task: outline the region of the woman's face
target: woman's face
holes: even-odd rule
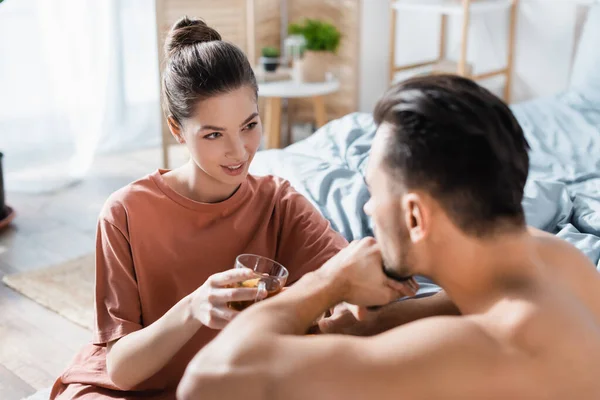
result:
[[[196,165],[207,175],[220,183],[236,185],[244,181],[248,173],[249,166],[260,144],[262,129],[254,90],[246,85],[231,92],[206,99],[196,105],[194,116],[184,121],[178,139],[184,141]]]

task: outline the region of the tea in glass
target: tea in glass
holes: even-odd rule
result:
[[[289,274],[286,268],[274,261],[261,256],[249,254],[244,254],[237,257],[236,261],[235,268],[250,268],[256,272],[256,277],[239,283],[235,286],[240,287],[259,288],[259,294],[263,290],[267,291],[267,298],[274,296],[282,290],[286,283]],[[256,299],[244,301],[235,301],[228,304],[230,308],[239,311],[243,310],[260,299]]]

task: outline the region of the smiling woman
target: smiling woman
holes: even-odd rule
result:
[[[233,269],[236,256],[247,253],[259,255],[280,262],[289,272],[288,282],[292,283],[308,272],[318,268],[347,244],[310,203],[284,180],[271,176],[257,178],[247,173],[259,145],[262,129],[257,107],[257,84],[250,65],[241,49],[220,39],[220,34],[198,19],[181,18],[173,27],[165,46],[167,60],[163,76],[164,107],[171,133],[178,142],[186,145],[191,156],[189,162],[173,170],[159,170],[119,190],[107,200],[98,222],[96,258],[96,319],[93,343],[83,349],[53,387],[50,399],[104,399],[115,398],[174,399],[176,388],[191,358],[239,313],[227,306],[228,302],[255,300],[259,289],[233,285],[253,277],[251,269]]]
[[[190,162],[183,167],[167,172],[163,176],[166,182],[177,192],[196,201],[211,203],[217,202],[230,197],[246,179],[249,165],[259,147],[262,131],[257,110],[256,91],[252,86],[245,85],[197,102],[193,107],[189,118],[182,119],[180,124],[172,113],[168,118],[170,130],[178,142],[186,145],[191,156]]]

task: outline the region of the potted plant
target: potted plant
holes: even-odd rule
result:
[[[263,47],[262,50],[262,57],[259,59],[265,71],[272,72],[276,71],[280,63],[280,52],[277,48],[273,47]]]
[[[321,82],[325,80],[326,74],[331,67],[335,60],[335,55],[339,47],[342,35],[335,25],[327,22],[315,19],[305,19],[303,23],[294,23],[289,25],[288,29],[288,33],[292,35],[300,35],[304,36],[306,43],[302,61],[302,76],[304,81],[309,82]]]

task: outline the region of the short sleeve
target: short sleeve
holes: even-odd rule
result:
[[[292,283],[298,280],[305,274],[319,268],[348,244],[344,237],[332,229],[331,225],[305,197],[296,191],[286,181],[286,186],[282,191],[278,206],[281,210],[283,222],[281,227],[277,253],[277,260],[285,266],[291,274],[287,283]]]
[[[96,255],[95,315],[94,344],[103,345],[142,328],[141,319],[141,309],[138,286],[132,259],[132,255],[127,233],[124,228],[116,227],[121,226],[126,227],[126,223],[121,223],[120,219],[126,218],[124,210],[120,213],[112,206],[108,211],[104,211],[98,222],[97,232]]]

